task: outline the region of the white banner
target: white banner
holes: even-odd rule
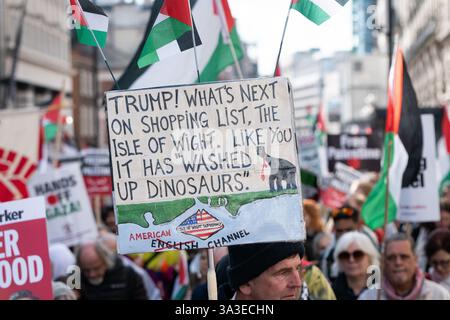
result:
[[[46,200],[46,213],[48,225],[48,235],[50,244],[57,243],[63,243],[69,246],[77,245],[84,241],[95,239],[97,235],[97,229],[89,200],[81,172],[79,163],[72,163],[56,169],[50,168],[44,173],[39,173],[33,176],[28,185],[30,193],[35,196],[44,196]]]
[[[423,135],[423,156],[421,160],[421,166],[420,171],[414,183],[406,188],[401,188],[400,209],[397,216],[397,221],[408,222],[426,222],[439,221],[440,217],[438,186],[436,175],[436,168],[437,164],[436,157],[436,148],[434,120],[433,115],[421,115]]]

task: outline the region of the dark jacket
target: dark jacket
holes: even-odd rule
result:
[[[89,283],[84,275],[81,276],[81,300],[147,300],[147,294],[141,277],[130,267],[124,266],[121,260],[117,258],[114,268],[106,272],[103,283],[99,285],[93,285]]]
[[[337,301],[338,300],[357,300],[360,294],[356,295],[355,294],[353,290],[353,289],[348,286],[345,274],[344,273],[340,273],[337,278],[333,281],[332,286],[332,288],[336,296]]]

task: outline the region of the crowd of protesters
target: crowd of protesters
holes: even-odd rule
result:
[[[345,205],[338,209],[328,210],[313,200],[303,200],[303,211],[306,230],[306,241],[296,243],[263,243],[234,246],[214,249],[214,259],[217,282],[217,292],[219,300],[264,300],[268,299],[319,300],[450,300],[450,187],[444,190],[440,206],[441,217],[439,222],[413,225],[409,224],[391,223],[386,230],[370,230],[363,222],[360,215],[361,207],[370,190],[372,183],[364,182],[356,187]],[[117,253],[116,238],[116,228],[112,206],[103,210],[102,218],[103,224],[95,241],[73,248],[59,244],[50,246],[50,255],[52,266],[54,299],[77,300],[117,299],[186,300],[208,300],[207,276],[208,264],[208,250],[171,251],[123,256]],[[186,271],[189,275],[187,279],[179,280]]]

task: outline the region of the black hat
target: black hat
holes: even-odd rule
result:
[[[240,286],[257,277],[267,269],[281,261],[298,253],[301,259],[304,255],[304,245],[300,242],[280,242],[278,243],[265,243],[249,244],[229,247],[229,253],[230,265],[228,270],[230,286],[236,291]]]

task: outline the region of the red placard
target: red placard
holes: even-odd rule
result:
[[[332,209],[336,209],[341,208],[344,204],[347,198],[347,197],[346,193],[340,191],[332,187],[328,187],[327,189],[323,190],[321,190],[321,195],[322,203],[326,206]]]
[[[88,193],[90,197],[98,195],[102,196],[107,195],[111,195],[112,193],[112,182],[111,177],[104,177],[84,176],[84,179],[86,187]]]
[[[44,198],[40,197],[10,202],[0,204],[0,300],[17,299],[28,300],[32,299],[41,300],[50,300],[53,298],[52,289],[52,283],[51,266],[49,256],[45,214]]]

